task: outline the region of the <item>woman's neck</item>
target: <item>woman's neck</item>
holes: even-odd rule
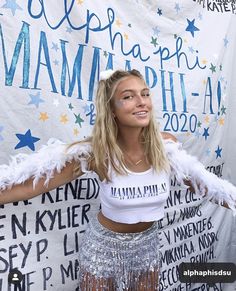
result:
[[[126,134],[119,135],[118,140],[121,150],[123,150],[127,152],[130,152],[143,151],[143,147],[140,140],[140,131],[131,131]]]

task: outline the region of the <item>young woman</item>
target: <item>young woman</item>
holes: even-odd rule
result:
[[[212,174],[206,171],[203,166],[194,158],[186,154],[175,141],[169,141],[164,147],[162,138],[175,139],[170,135],[160,133],[154,118],[150,91],[142,76],[137,70],[125,71],[107,71],[107,75],[102,77],[98,85],[96,100],[97,115],[91,138],[81,142],[73,144],[68,147],[59,143],[53,143],[43,148],[40,152],[29,157],[22,156],[15,166],[4,166],[0,172],[0,204],[28,199],[64,184],[78,177],[83,173],[89,171],[95,171],[100,179],[100,189],[101,211],[90,221],[89,226],[83,238],[79,254],[80,266],[79,290],[158,290],[159,250],[159,243],[157,221],[164,216],[164,205],[169,192],[169,184],[170,172],[174,173],[179,181],[190,180],[196,191],[200,191],[205,195],[235,210],[235,188],[226,181],[220,180]]]

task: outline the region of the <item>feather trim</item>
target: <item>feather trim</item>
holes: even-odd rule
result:
[[[45,185],[47,185],[49,181],[54,175],[55,171],[60,172],[67,162],[71,162],[74,160],[80,162],[82,172],[89,172],[87,169],[87,159],[91,152],[91,145],[88,143],[80,143],[70,146],[56,139],[50,139],[47,144],[43,146],[38,152],[29,155],[27,154],[19,154],[15,156],[11,157],[10,165],[0,165],[0,191],[10,187],[15,184],[20,184],[24,183],[27,179],[33,178],[34,187],[38,182],[40,178],[45,177]]]
[[[189,155],[182,147],[180,143],[173,142],[172,140],[164,140],[165,147],[172,171],[176,177],[177,181],[181,183],[185,180],[190,180],[196,192],[202,195],[206,195],[208,199],[222,205],[226,202],[231,209],[233,210],[233,214],[236,215],[236,187],[228,181],[217,177],[216,175],[206,170],[203,164],[198,161],[196,157]]]

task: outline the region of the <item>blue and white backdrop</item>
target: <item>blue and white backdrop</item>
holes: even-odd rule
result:
[[[176,1],[132,0],[122,1],[60,0],[56,1],[32,0],[0,0],[0,163],[8,163],[11,155],[35,152],[52,137],[58,138],[67,143],[82,139],[90,134],[96,115],[94,104],[94,93],[100,71],[110,68],[140,69],[152,91],[157,117],[162,130],[173,133],[188,152],[198,157],[208,170],[236,184],[235,128],[236,90],[235,74],[236,70],[236,6],[235,1],[194,1],[188,0]],[[13,285],[7,285],[9,269],[17,268],[25,275],[20,290],[76,290],[77,278],[79,242],[91,214],[99,208],[99,189],[96,175],[79,179],[34,199],[0,207],[0,291],[13,290]],[[236,250],[235,219],[230,211],[212,204],[176,185],[173,178],[171,192],[166,204],[166,217],[158,223],[162,229],[162,265],[160,290],[235,290],[233,284],[209,286],[205,284],[185,284],[178,281],[178,267],[181,262],[198,262],[207,261],[236,262]]]

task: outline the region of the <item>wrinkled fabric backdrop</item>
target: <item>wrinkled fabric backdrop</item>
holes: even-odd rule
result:
[[[80,140],[89,135],[96,117],[94,98],[99,72],[108,69],[139,69],[150,87],[157,117],[161,130],[174,134],[189,153],[197,156],[209,171],[236,184],[235,128],[236,90],[235,74],[236,28],[236,1],[193,1],[189,0],[175,1],[144,1],[140,0],[116,1],[67,0],[47,1],[0,0],[0,7],[0,156],[1,164],[9,162],[10,156],[22,153],[30,154],[38,150],[52,137],[69,143]],[[96,175],[83,177],[32,200],[1,206],[0,211],[0,291],[13,290],[13,285],[7,285],[9,269],[18,268],[25,276],[21,285],[24,290],[75,290],[77,284],[79,243],[91,215],[99,209],[99,188]],[[177,185],[173,177],[171,190],[166,205],[166,216],[160,222],[162,245],[160,290],[236,290],[233,283],[224,285],[190,284],[180,283],[178,279],[178,267],[181,262],[236,262],[236,250],[235,219],[230,211],[217,206]]]

